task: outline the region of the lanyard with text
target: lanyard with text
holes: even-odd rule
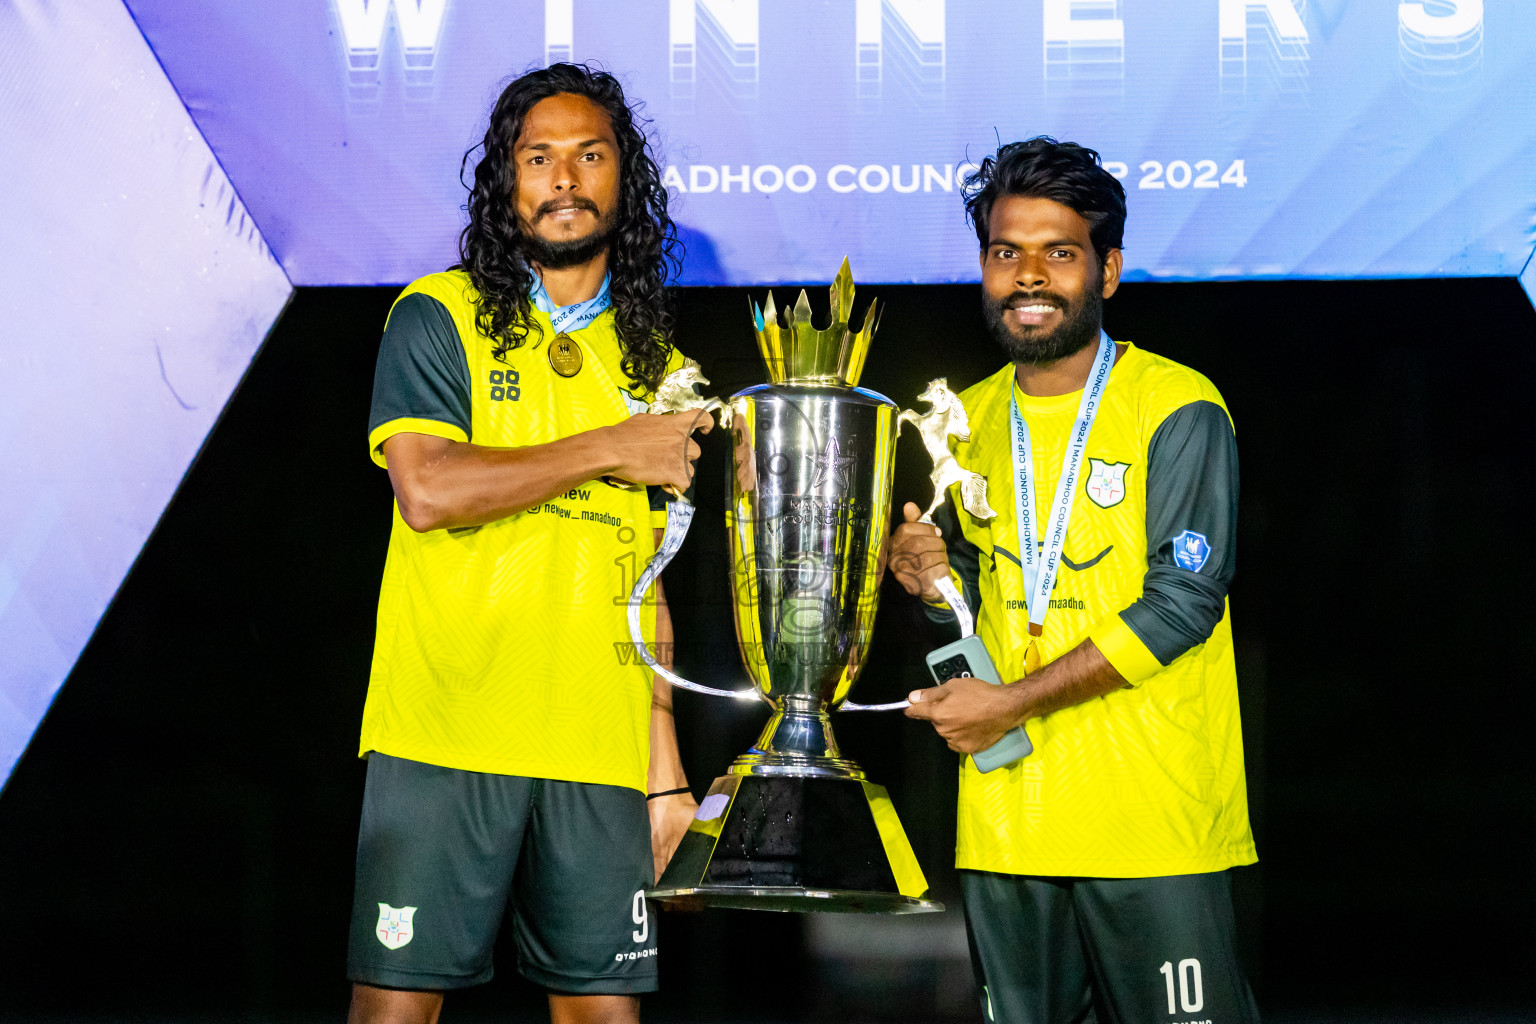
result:
[[[530,300],[538,310],[549,315],[555,332],[569,332],[579,330],[588,325],[611,306],[610,276],[606,274],[597,294],[593,298],[574,304],[557,307],[553,302],[539,276],[534,272],[530,286]]]
[[[1082,391],[1077,417],[1069,437],[1055,498],[1049,518],[1044,525],[1042,550],[1037,551],[1035,478],[1028,426],[1020,411],[1013,384],[1010,384],[1015,490],[1019,552],[1029,619],[1030,640],[1025,660],[1026,675],[1038,669],[1040,660],[1035,640],[1042,632],[1061,559],[1083,454],[1115,356],[1115,344],[1102,330],[1097,357]]]

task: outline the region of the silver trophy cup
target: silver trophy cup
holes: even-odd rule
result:
[[[735,454],[729,513],[736,634],[757,694],[773,711],[757,742],[716,779],[651,898],[668,902],[766,910],[908,913],[943,909],[925,898],[928,886],[886,792],[839,750],[829,713],[868,707],[846,703],[865,661],[876,612],[891,496],[898,407],[884,396],[856,386],[878,318],[873,303],[858,332],[849,326],[854,286],[846,259],[832,287],[832,324],[814,329],[805,293],[780,324],[770,295],[764,309],[752,308],[758,341],[772,381],[740,392],[728,404]]]

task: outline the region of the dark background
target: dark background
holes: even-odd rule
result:
[[[1272,1019],[1522,1018],[1536,1006],[1536,744],[1532,744],[1533,670],[1530,422],[1536,382],[1536,314],[1512,279],[1125,285],[1105,309],[1109,332],[1201,369],[1226,395],[1243,459],[1238,573],[1232,596],[1253,821],[1262,861],[1234,878],[1245,958],[1262,1007]],[[395,289],[301,289],[267,341],[0,798],[0,1018],[343,1019],[348,996],[344,956],[363,765],[354,758],[390,515],[388,478],[366,458],[365,428],[378,334]],[[651,1019],[979,1019],[964,970],[917,952],[880,963],[816,955],[806,920],[790,915],[717,912],[664,917],[663,992],[645,1004]],[[909,406],[928,378],[944,374],[957,392],[1001,365],[981,326],[976,286],[864,287],[889,303],[863,382]],[[957,906],[953,854],[955,761],[927,727],[893,714],[838,718],[841,745],[889,788],[937,896]],[[730,640],[724,533],[718,514],[729,452],[724,437],[710,437],[700,467],[700,520],[667,577],[683,672],[730,682],[705,655]],[[740,288],[684,291],[679,339],[724,395],[762,379]],[[678,697],[681,744],[696,792],[751,742],[763,712],[687,694]],[[922,680],[914,604],[888,584],[859,700],[894,699]],[[450,998],[448,1017],[542,1015],[541,993],[516,977],[509,945],[491,986]],[[926,458],[910,435],[898,458],[896,496],[927,499]]]

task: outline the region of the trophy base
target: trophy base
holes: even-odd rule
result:
[[[716,779],[660,882],[646,896],[666,904],[794,912],[915,913],[943,910],[941,903],[925,899],[928,886],[884,787],[842,774],[786,774],[780,764],[760,773],[738,763],[731,773]]]

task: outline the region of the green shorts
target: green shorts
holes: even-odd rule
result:
[[[416,990],[442,990],[477,985],[493,977],[492,953],[504,914],[510,909],[521,975],[553,992],[577,994],[634,994],[656,990],[656,922],[642,893],[654,881],[649,824],[643,793],[621,787],[468,772],[373,753],[369,757],[359,842],[348,960],[348,979],[375,986]]]
[[[960,874],[971,951],[986,1020],[1006,1024],[1258,1024],[1258,1013],[1235,951],[1229,879],[1226,872],[1135,879],[1049,878],[962,870]]]

